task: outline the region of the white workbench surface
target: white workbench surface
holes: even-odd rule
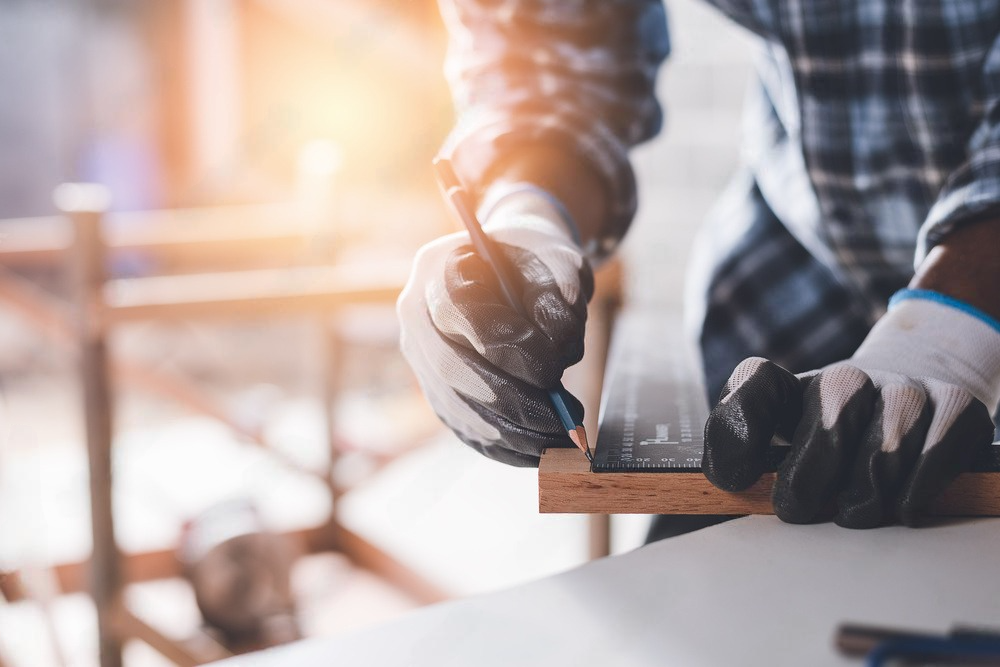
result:
[[[369,630],[331,640],[311,640],[226,661],[218,667],[266,667],[342,665],[392,667],[427,665],[437,667],[643,665],[695,667],[701,665],[847,665],[859,663],[840,657],[831,646],[836,626],[844,620],[943,631],[957,623],[1000,626],[1000,518],[962,521],[916,530],[899,527],[854,532],[831,525],[791,526],[766,516],[741,519],[591,563],[566,573],[507,590],[425,608]]]

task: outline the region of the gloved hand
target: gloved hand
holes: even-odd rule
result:
[[[493,269],[474,252],[467,233],[450,234],[428,244],[418,251],[409,280],[396,305],[402,328],[401,347],[437,415],[464,442],[492,459],[519,466],[537,465],[542,448],[572,445],[545,391],[558,383],[565,368],[581,360],[588,301],[594,292],[593,276],[588,262],[573,239],[558,208],[545,196],[534,190],[512,192],[495,205],[483,227],[511,265],[510,274],[521,277],[520,293],[527,321],[505,303]],[[573,416],[582,418],[584,407],[574,400],[566,404]]]
[[[764,454],[776,432],[792,444],[778,471],[772,498],[776,515],[790,523],[808,523],[833,518],[838,525],[855,528],[875,527],[898,519],[908,525],[918,524],[939,492],[959,473],[968,469],[977,449],[990,444],[995,430],[990,415],[1000,401],[1000,324],[980,312],[934,292],[908,289],[898,294],[852,359],[796,376],[764,358],[749,358],[736,367],[706,425],[703,472],[714,485],[730,492],[746,489],[765,471]]]

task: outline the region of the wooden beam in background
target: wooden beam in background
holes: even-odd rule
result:
[[[354,563],[370,571],[408,595],[413,599],[423,605],[444,601],[451,597],[447,592],[358,534],[337,523],[335,531],[337,550],[347,556]]]
[[[406,566],[362,536],[336,522],[332,522],[320,526],[280,533],[302,553],[340,552],[349,558],[353,564],[369,571],[393,585],[419,603],[428,604],[445,600],[451,597],[446,591]],[[121,554],[122,580],[127,584],[183,576],[183,566],[177,558],[175,548]],[[51,569],[63,594],[76,593],[87,590],[90,560],[53,565]],[[0,575],[0,592],[9,603],[27,599],[17,570]]]
[[[193,636],[182,639],[168,637],[126,608],[122,608],[116,623],[122,635],[144,642],[179,667],[194,667],[232,657],[232,653],[221,644],[204,632],[198,632]]]
[[[310,222],[310,213],[300,202],[290,201],[270,204],[208,207],[162,211],[119,212],[105,216],[105,247],[110,258],[125,253],[144,253],[159,265],[172,269],[188,266],[209,265],[219,268],[251,261],[273,261],[306,255],[320,232]],[[72,230],[67,219],[61,216],[0,220],[0,261],[6,267],[25,267],[54,264],[64,261],[72,245]]]
[[[350,305],[394,302],[405,283],[409,268],[409,262],[380,264],[344,264],[328,267],[263,270],[115,280],[108,282],[105,290],[106,316],[111,323],[153,319],[175,320],[192,318],[207,319],[242,317],[265,317],[322,311]]]
[[[113,622],[122,602],[123,583],[119,553],[115,536],[112,496],[112,479],[113,403],[102,300],[101,296],[105,281],[104,251],[101,233],[101,219],[111,196],[101,185],[62,185],[56,192],[57,205],[68,214],[73,226],[74,238],[72,261],[76,311],[75,333],[79,351],[80,378],[83,397],[89,477],[90,517],[93,554],[88,584],[97,612],[100,667],[121,667],[123,640]]]

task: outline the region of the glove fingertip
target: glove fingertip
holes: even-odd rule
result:
[[[842,496],[838,501],[838,508],[833,520],[835,524],[841,527],[851,529],[868,529],[880,527],[891,521],[892,515],[891,502],[887,511],[886,501],[881,494],[875,492],[870,497],[862,498],[846,499]]]
[[[898,507],[899,520],[905,525],[915,527],[924,524],[932,513],[934,502],[957,475],[970,469],[975,458],[986,447],[991,446],[994,432],[994,427],[988,411],[980,401],[972,400],[956,415],[940,437],[934,439],[921,454],[899,500]],[[937,430],[932,425],[931,434]]]
[[[787,496],[772,497],[772,502],[776,516],[782,521],[789,524],[804,525],[821,522],[825,517],[804,504],[794,499]]]
[[[779,422],[796,417],[787,413],[797,413],[799,402],[798,382],[792,374],[767,359],[755,357],[744,360],[738,365],[727,383],[719,402],[711,412],[705,428],[705,450],[703,460],[703,472],[712,484],[721,489],[732,492],[745,490],[754,484],[767,469],[767,451]]]
[[[764,471],[764,458],[758,453],[759,444],[746,437],[747,433],[737,417],[730,410],[717,408],[711,414],[706,424],[704,438],[706,443],[703,460],[702,469],[707,479],[716,487],[729,492],[743,491],[753,485]]]
[[[920,527],[925,524],[929,515],[928,508],[924,507],[910,506],[904,503],[900,505],[899,516],[900,523],[907,527],[914,528]]]

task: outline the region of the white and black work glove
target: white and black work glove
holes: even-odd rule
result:
[[[561,209],[548,195],[530,187],[511,192],[492,207],[483,228],[511,266],[508,274],[520,278],[519,292],[527,320],[506,304],[493,269],[475,253],[467,233],[455,233],[430,242],[417,253],[409,280],[396,305],[402,328],[401,347],[435,412],[462,441],[490,458],[518,466],[537,466],[542,449],[572,445],[545,391],[558,385],[564,370],[582,359],[587,305],[595,287],[590,266],[572,235]],[[573,416],[582,419],[583,407],[574,399],[566,404]]]
[[[875,527],[898,520],[914,526],[925,516],[933,500],[958,473],[968,470],[976,453],[992,442],[994,427],[991,416],[1000,401],[1000,325],[989,316],[949,297],[925,290],[904,290],[895,296],[886,315],[879,320],[852,359],[796,376],[764,358],[745,359],[730,377],[706,425],[703,471],[715,486],[731,492],[750,487],[766,469],[766,452],[775,433],[792,443],[778,470],[772,497],[775,514],[788,523],[808,523],[832,519],[839,525],[852,528]]]

